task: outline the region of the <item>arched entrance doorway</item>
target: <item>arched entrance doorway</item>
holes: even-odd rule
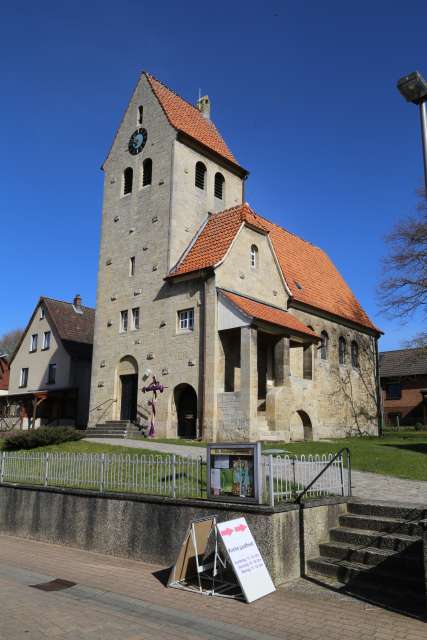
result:
[[[312,424],[309,416],[306,412],[302,410],[298,410],[291,418],[291,440],[313,440],[313,435]]]
[[[120,402],[120,407],[119,415],[120,419],[132,422],[136,421],[137,411],[138,374],[138,366],[136,360],[131,356],[125,356],[120,361],[117,369],[118,391],[117,396]]]
[[[185,384],[179,384],[174,391],[174,399],[177,416],[177,433],[178,437],[189,439],[195,439],[197,436],[197,394],[191,385]]]

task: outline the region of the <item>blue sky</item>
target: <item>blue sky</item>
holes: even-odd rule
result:
[[[423,173],[417,109],[400,98],[394,85],[399,77],[417,68],[427,75],[426,0],[404,2],[283,1],[202,3],[189,1],[153,3],[140,0],[51,2],[23,2],[3,3],[0,27],[1,114],[0,199],[3,292],[0,319],[0,333],[25,324],[40,294],[68,300],[78,291],[87,305],[95,305],[97,260],[102,196],[102,174],[100,168],[141,69],[148,70],[191,102],[197,99],[199,88],[211,97],[213,118],[240,163],[250,170],[246,198],[256,211],[327,250],[373,320],[386,331],[380,348],[395,348],[423,327],[420,317],[405,325],[380,315],[375,295],[384,247],[383,238],[396,220],[413,212]]]

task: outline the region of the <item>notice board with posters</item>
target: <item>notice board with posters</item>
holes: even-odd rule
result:
[[[275,591],[275,587],[260,552],[250,531],[245,518],[241,517],[236,519],[224,522],[218,523],[217,527],[221,540],[245,598],[248,603],[252,602]]]
[[[209,499],[246,503],[260,503],[262,498],[261,473],[261,448],[260,443],[220,443],[218,444],[209,444],[207,448],[207,495]]]

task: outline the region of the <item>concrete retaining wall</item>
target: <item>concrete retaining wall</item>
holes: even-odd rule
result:
[[[317,556],[319,543],[327,538],[329,529],[337,524],[339,515],[346,510],[345,501],[340,499],[323,500],[310,507],[300,508],[293,504],[276,510],[264,507],[221,504],[199,500],[174,500],[167,498],[110,494],[101,495],[88,491],[1,485],[0,490],[0,533],[71,546],[102,553],[133,558],[166,566],[173,564],[190,521],[195,518],[216,514],[220,522],[244,515],[247,520],[276,585],[300,576],[305,560]]]

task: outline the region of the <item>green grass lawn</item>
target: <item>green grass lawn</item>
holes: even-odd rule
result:
[[[91,442],[81,440],[79,441],[75,441],[35,448],[27,451],[30,452],[51,452],[88,453],[95,454],[99,453],[114,454],[147,455],[156,455],[165,456],[165,454],[151,449],[135,448]],[[2,447],[2,442],[0,439],[0,450]]]
[[[394,476],[407,479],[427,481],[427,432],[411,432],[401,433],[388,433],[382,438],[369,437],[310,442],[278,443],[263,443],[263,449],[266,454],[269,448],[282,448],[296,455],[325,454],[338,451],[341,447],[349,447],[351,454],[351,463],[353,469]]]

